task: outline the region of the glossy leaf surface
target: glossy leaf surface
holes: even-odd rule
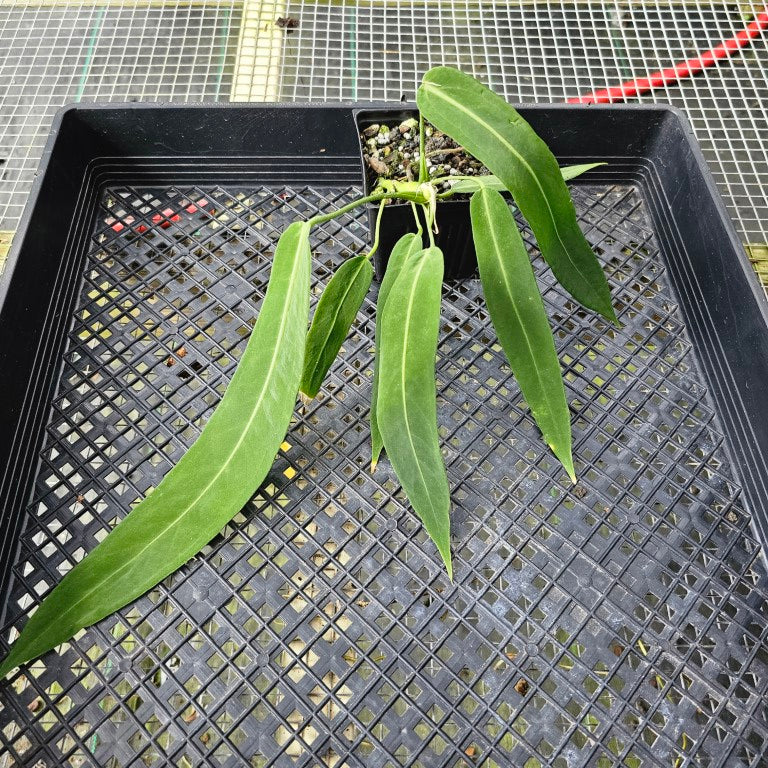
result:
[[[499,192],[488,189],[482,189],[474,193],[470,201],[472,228],[484,297],[497,335],[526,401],[547,443],[575,482],[571,445],[570,419],[560,367],[551,330],[529,257],[513,216],[506,202]]]
[[[543,256],[564,288],[581,304],[598,312],[611,321],[617,322],[611,303],[609,287],[598,260],[578,226],[575,210],[555,158],[543,141],[513,107],[474,78],[450,67],[436,67],[427,72],[417,93],[417,105],[428,120],[454,139],[504,183],[533,230]]]
[[[452,191],[460,193],[471,193],[481,188],[491,189],[497,191],[506,191],[506,185],[497,177],[493,175],[487,175],[456,180],[451,185]],[[568,181],[574,179],[595,168],[607,164],[603,162],[583,164],[560,167],[560,172],[564,181]]]
[[[408,233],[399,239],[393,248],[388,261],[386,270],[380,286],[377,302],[375,334],[375,352],[370,414],[372,451],[371,470],[375,471],[383,446],[376,410],[380,373],[380,352],[381,320],[385,304],[390,291],[406,258],[422,249],[421,237],[414,233]]]
[[[303,373],[300,387],[300,391],[312,399],[316,396],[329,369],[337,355],[344,341],[368,291],[373,277],[373,268],[367,256],[361,255],[347,260],[338,268],[325,288],[317,305],[307,338]]]
[[[450,498],[447,477],[439,445],[436,404],[435,363],[439,325],[443,266],[443,256],[439,249],[432,247],[407,255],[387,297],[382,319],[381,336],[381,363],[377,407],[377,418],[387,455],[410,502],[437,546],[452,579],[452,569],[450,547]]]
[[[148,496],[131,511],[104,540],[63,578],[31,617],[0,668],[0,676],[71,638],[77,631],[96,622],[142,595],[196,554],[246,504],[266,476],[288,428],[301,376],[309,308],[310,247],[308,223],[294,223],[285,230],[276,249],[268,290],[245,351],[222,400],[194,444]]]

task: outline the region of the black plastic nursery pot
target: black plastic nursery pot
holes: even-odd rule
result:
[[[578,484],[574,486],[546,449],[497,344],[476,278],[445,283],[437,367],[438,415],[452,499],[453,584],[385,460],[370,474],[369,412],[376,284],[318,398],[300,406],[268,478],[247,506],[209,547],[153,591],[0,684],[0,765],[77,765],[430,766],[764,766],[768,739],[764,710],[768,687],[765,548],[768,525],[767,313],[765,301],[684,117],[665,107],[521,106],[520,110],[563,163],[608,162],[570,185],[579,222],[605,268],[622,328],[614,328],[572,303],[537,256],[532,234],[523,228],[555,336],[571,410]],[[58,114],[0,285],[0,650],[2,654],[44,594],[160,480],[200,432],[229,381],[260,309],[278,236],[291,221],[343,206],[362,193],[355,110],[411,110],[411,105],[141,105],[76,106]],[[368,212],[358,209],[313,230],[313,301],[342,260],[369,247]],[[457,216],[440,215],[443,234]]]
[[[471,228],[468,198],[442,201],[439,209],[440,215],[438,230],[435,234],[435,244],[443,250],[445,277],[446,281],[470,278],[478,268]],[[382,279],[391,250],[399,238],[415,229],[414,214],[410,203],[394,202],[386,205],[381,217],[379,237],[380,246],[374,257],[377,280]],[[358,135],[367,127],[373,124],[386,124],[395,127],[403,121],[418,116],[418,111],[398,107],[387,109],[362,109],[354,112]],[[363,150],[361,145],[361,158],[363,174],[363,187],[365,194],[369,194],[376,182],[376,176],[362,159]],[[379,205],[372,204],[366,207],[371,237],[373,241]],[[418,214],[424,227],[423,217],[419,210]]]

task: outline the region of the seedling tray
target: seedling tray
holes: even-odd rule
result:
[[[474,279],[446,284],[437,368],[439,416],[453,503],[455,585],[450,582],[386,462],[369,474],[368,422],[375,287],[319,398],[299,408],[271,474],[250,503],[209,547],[151,593],[0,684],[0,765],[189,766],[607,766],[765,766],[767,738],[766,571],[761,555],[768,525],[766,488],[768,346],[765,303],[683,116],[663,107],[539,107],[521,109],[564,163],[604,160],[610,164],[572,186],[582,228],[604,263],[623,328],[616,330],[569,301],[534,257],[566,375],[579,483],[574,487],[547,452],[497,346]],[[42,597],[164,475],[200,431],[237,364],[264,292],[276,238],[289,221],[351,200],[362,182],[352,106],[142,106],[74,107],[59,114],[0,288],[1,650]],[[313,237],[315,295],[339,262],[367,245],[367,213],[363,210],[323,226]]]

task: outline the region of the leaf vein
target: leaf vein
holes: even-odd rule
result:
[[[526,326],[522,319],[515,301],[511,301],[510,304],[525,338],[525,342],[528,349],[533,360],[537,378],[546,397],[548,402],[551,400],[551,394],[545,384],[531,340]],[[500,244],[497,237],[496,228],[489,224],[489,229],[491,234],[506,288],[509,295],[512,296],[512,289],[506,265],[501,256]],[[482,198],[487,220],[491,222],[490,210],[487,199],[484,195]]]
[[[105,583],[112,580],[120,573],[124,571],[160,538],[173,528],[184,518],[215,484],[224,472],[229,462],[237,452],[244,441],[247,433],[253,423],[270,388],[270,384],[274,373],[279,351],[289,316],[289,312],[283,312],[281,316],[277,338],[267,374],[264,378],[264,383],[244,429],[235,445],[225,460],[221,461],[218,471],[196,498],[172,521],[146,543],[131,560],[125,562],[113,570],[107,578],[100,580],[91,588],[85,591],[79,599],[72,603],[59,616],[64,616],[69,614]],[[295,259],[288,286],[288,295],[295,285],[301,260]]]
[[[448,102],[483,125],[491,134],[495,136],[515,155],[530,174],[541,193],[553,224],[554,231],[569,261],[588,286],[589,281],[571,255],[563,240],[557,225],[557,220],[553,212],[548,198],[543,189],[537,176],[527,161],[505,137],[497,131],[487,121],[483,120],[462,104],[444,93],[430,83],[426,82],[421,86],[428,88]]]

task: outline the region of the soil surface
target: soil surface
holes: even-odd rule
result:
[[[363,155],[366,165],[371,169],[373,176],[404,181],[417,179],[419,162],[419,139],[418,122],[414,117],[398,124],[373,124],[365,128],[360,136],[363,147]],[[453,140],[427,122],[425,132],[426,136],[425,149],[429,177],[488,175],[489,171],[484,165],[470,155]],[[451,186],[447,180],[439,186],[446,191]]]

